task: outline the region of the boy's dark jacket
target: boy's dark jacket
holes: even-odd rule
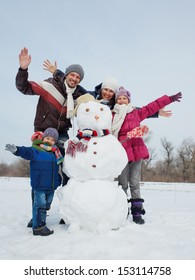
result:
[[[59,168],[55,154],[53,152],[41,151],[36,149],[32,147],[26,147],[22,146],[22,147],[17,146],[17,151],[14,155],[22,157],[23,159],[30,160],[30,172],[31,186],[33,190],[55,190],[61,183],[61,177],[58,172]]]

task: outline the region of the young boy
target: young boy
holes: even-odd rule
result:
[[[176,101],[180,102],[182,96],[181,92],[174,95],[170,96],[165,95],[159,98],[145,106],[141,108],[137,109],[131,106],[131,93],[122,87],[120,87],[116,95],[116,103],[113,110],[113,115],[112,132],[119,140],[122,144],[126,151],[128,156],[128,163],[122,172],[118,179],[121,186],[126,193],[128,189],[128,183],[130,187],[131,197],[130,201],[131,203],[131,213],[133,216],[133,221],[138,224],[143,224],[144,220],[142,219],[142,215],[145,214],[145,210],[143,208],[143,204],[144,200],[141,198],[140,191],[141,164],[143,159],[149,158],[149,154],[148,150],[141,137],[128,137],[129,132],[133,130],[134,128],[139,127],[141,122],[145,119],[154,114],[162,108],[171,103]]]
[[[54,196],[54,192],[61,183],[61,178],[59,174],[59,164],[63,161],[63,157],[62,157],[58,147],[55,144],[57,143],[59,135],[55,128],[47,128],[44,133],[37,133],[31,137],[33,140],[32,147],[16,146],[7,143],[5,149],[13,153],[14,155],[19,156],[27,160],[30,160],[30,172],[31,186],[34,194],[32,214],[33,218],[33,235],[47,236],[48,235],[53,234],[54,231],[49,229],[46,225],[46,211],[50,209],[52,201]]]

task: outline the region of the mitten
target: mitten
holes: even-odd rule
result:
[[[38,131],[34,133],[31,137],[31,141],[33,141],[37,139],[40,140],[42,140],[43,134],[43,132],[42,131]]]
[[[147,134],[149,130],[149,129],[146,125],[142,125],[142,126],[137,127],[133,129],[129,132],[127,133],[127,137],[130,138],[139,138],[143,137],[143,135]]]
[[[175,102],[175,101],[179,102],[182,100],[180,100],[182,97],[182,93],[180,92],[174,95],[170,96],[171,102]]]
[[[5,149],[6,150],[14,154],[15,152],[16,154],[17,148],[14,144],[13,144],[6,144]]]

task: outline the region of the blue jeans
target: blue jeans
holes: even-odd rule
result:
[[[53,200],[54,195],[54,191],[48,190],[42,191],[44,190],[34,190],[33,193],[34,199],[32,212],[33,220],[33,229],[35,229],[46,225],[46,211],[50,209],[51,204]]]

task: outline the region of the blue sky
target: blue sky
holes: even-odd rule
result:
[[[0,162],[11,162],[16,159],[3,149],[6,143],[31,146],[30,137],[33,132],[33,123],[38,97],[24,96],[15,88],[15,78],[19,65],[18,56],[21,49],[26,46],[33,58],[29,68],[29,80],[41,81],[51,75],[42,68],[43,61],[47,58],[51,61],[57,60],[59,68],[63,70],[70,64],[75,63],[81,64],[85,71],[85,77],[81,85],[90,90],[109,76],[113,76],[126,88],[132,93],[132,105],[143,106],[164,94],[171,95],[181,90],[183,94],[182,102],[171,104],[168,108],[173,111],[173,116],[168,119],[163,118],[148,120],[142,122],[148,125],[153,134],[150,145],[161,155],[160,139],[165,137],[177,147],[181,144],[184,138],[190,138],[195,139],[195,133],[192,122],[195,103],[195,84],[194,80],[195,58],[195,19],[194,15],[195,5],[194,0],[165,0],[161,1],[153,0],[100,0],[96,1],[90,0],[60,0],[56,2],[51,0],[15,1],[8,0],[1,3],[0,14],[0,27],[1,47],[0,60],[1,64],[0,71],[1,75],[0,92],[1,96],[0,109],[1,129]]]

